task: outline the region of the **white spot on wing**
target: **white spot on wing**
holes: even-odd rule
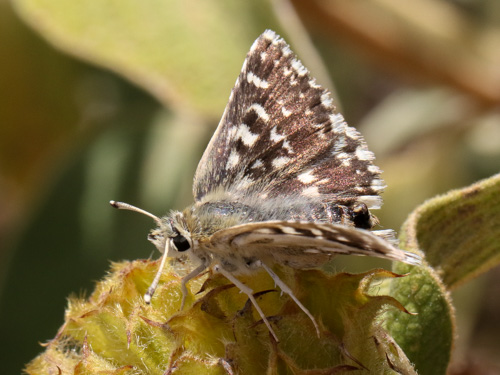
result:
[[[267,89],[269,86],[268,82],[265,80],[258,77],[253,73],[252,72],[248,72],[246,78],[248,83],[252,83],[253,84],[258,88]]]
[[[338,230],[335,228],[333,228],[327,225],[317,224],[316,225],[321,228],[326,232],[334,233],[338,233]]]
[[[297,72],[298,76],[303,76],[307,74],[308,72],[308,71],[302,64],[299,60],[295,59],[292,62],[292,68]]]
[[[374,158],[374,154],[370,151],[365,148],[367,147],[359,146],[356,149],[355,153],[357,158],[360,160],[373,160]]]
[[[278,38],[275,32],[271,30],[267,29],[267,31],[266,29],[262,35],[263,38],[269,41],[273,41]]]
[[[346,127],[345,134],[350,138],[354,140],[358,140],[361,136],[359,132],[355,129],[351,127],[347,126]]]
[[[241,124],[238,128],[237,132],[236,137],[241,139],[244,144],[249,147],[253,146],[259,135],[251,132],[249,127],[245,124]]]
[[[263,234],[272,234],[276,233],[271,229],[267,228],[259,228],[253,231],[256,233]]]
[[[343,152],[336,154],[335,157],[340,160],[347,160],[351,159],[351,155],[347,153]]]
[[[292,52],[288,45],[284,46],[282,50],[283,52],[283,56],[286,57],[287,57],[292,54]]]
[[[266,122],[269,120],[269,116],[263,107],[259,104],[254,103],[248,108],[247,112],[249,112],[252,110],[253,110],[257,113],[258,117],[262,119],[265,123]]]
[[[330,117],[330,119],[333,124],[333,132],[336,134],[341,134],[345,133],[347,126],[346,122],[344,120],[343,116],[339,114],[336,114]]]
[[[317,180],[317,177],[313,175],[313,171],[311,170],[309,170],[301,174],[297,177],[299,181],[305,184],[309,184]]]
[[[303,190],[301,194],[305,196],[312,197],[316,197],[320,195],[318,188],[319,187],[314,186],[310,186]]]
[[[283,143],[283,148],[287,150],[289,153],[293,153],[293,150],[290,144],[286,139]]]
[[[357,202],[365,203],[369,209],[376,209],[380,208],[382,203],[382,199],[380,196],[374,195],[367,195],[365,196],[361,196],[357,198]]]
[[[288,110],[284,107],[282,107],[282,113],[285,117],[289,117],[292,113],[292,111]]]
[[[298,232],[293,228],[284,226],[280,226],[279,228],[283,233],[288,234],[295,235],[300,234],[302,233]]]
[[[238,153],[234,150],[232,150],[228,158],[227,164],[227,168],[230,169],[231,169],[238,165],[240,157]]]
[[[292,74],[292,70],[287,68],[288,67],[284,67],[283,70],[283,74],[285,77],[290,75]]]
[[[342,151],[347,145],[345,137],[343,134],[338,134],[335,142],[333,148],[333,155],[338,154],[336,153],[341,153],[344,151]]]
[[[349,153],[341,152],[336,151],[338,150],[334,150],[333,153],[336,159],[340,160],[342,166],[346,167],[350,166],[353,156]]]
[[[351,164],[351,159],[344,159],[341,164],[342,167],[349,167]]]
[[[279,142],[285,138],[286,137],[282,135],[277,133],[277,131],[276,127],[273,127],[271,130],[270,138],[274,143],[278,143]]]
[[[333,102],[328,92],[325,91],[321,96],[321,101],[322,105],[326,108],[331,108],[333,103]]]
[[[315,79],[310,79],[309,82],[308,82],[311,87],[312,88],[321,89],[321,86],[320,85],[316,83]]]
[[[251,167],[251,169],[259,168],[263,167],[264,164],[263,163],[260,159],[257,159],[253,164]]]
[[[229,129],[228,138],[231,139],[235,138],[238,132],[238,127],[234,126],[233,126]]]
[[[372,180],[371,185],[370,187],[376,191],[379,192],[383,190],[386,186],[383,180],[377,178]]]
[[[313,228],[309,230],[311,231],[311,232],[314,236],[319,237],[323,236],[323,232],[322,231],[318,229]]]
[[[280,168],[287,164],[290,160],[290,158],[286,157],[278,157],[272,160],[272,166],[275,168]]]

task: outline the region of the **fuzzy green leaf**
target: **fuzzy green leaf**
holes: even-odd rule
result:
[[[494,176],[462,189],[452,191],[444,195],[431,199],[419,207],[411,214],[403,228],[402,232],[404,236],[405,248],[411,251],[419,249],[425,253],[426,260],[436,271],[448,289],[452,289],[491,268],[500,264],[500,174]]]
[[[449,364],[453,342],[455,325],[454,320],[454,311],[448,293],[438,277],[431,268],[426,266],[416,267],[400,263],[394,265],[393,270],[400,274],[408,274],[407,276],[394,280],[391,284],[391,295],[405,306],[407,310],[417,315],[398,314],[390,310],[386,315],[385,324],[387,331],[396,341],[414,365],[418,373],[429,375],[444,375]]]
[[[391,295],[404,305],[409,311],[419,314],[410,322],[408,316],[395,314],[391,311],[387,315],[386,326],[389,332],[396,340],[421,374],[444,374],[447,368],[453,343],[455,327],[454,312],[449,295],[449,290],[500,263],[500,183],[500,174],[463,189],[456,190],[430,200],[419,207],[410,215],[401,232],[401,247],[408,251],[425,254],[425,264],[419,268],[400,263],[395,265],[394,271],[401,274],[410,273],[407,277],[396,280],[391,284]]]

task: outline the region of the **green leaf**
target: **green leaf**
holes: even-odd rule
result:
[[[452,289],[500,263],[500,173],[468,187],[450,192],[444,195],[429,200],[414,211],[409,217],[403,228],[404,240],[407,249],[411,251],[421,249],[425,254],[426,261],[435,269],[448,289]]]
[[[401,248],[413,252],[425,254],[425,264],[419,268],[400,263],[394,266],[394,272],[401,274],[408,273],[408,276],[394,281],[391,285],[391,295],[400,302],[410,311],[418,314],[415,319],[410,320],[407,315],[388,312],[386,318],[386,328],[414,364],[420,374],[445,374],[449,362],[455,331],[454,311],[449,295],[449,290],[500,263],[500,174],[463,189],[456,190],[430,200],[419,207],[409,216],[401,232]]]
[[[249,47],[257,36],[266,28],[275,24],[269,2],[264,0],[241,2],[212,0],[189,3],[182,0],[156,1],[151,0],[137,1],[126,0],[118,1],[91,1],[23,0],[15,0],[14,3],[22,17],[57,47],[91,62],[111,69],[143,87],[166,105],[181,107],[187,106],[209,116],[218,117],[227,100],[229,93]]]
[[[417,267],[397,262],[392,270],[399,274],[408,274],[407,276],[392,281],[390,294],[416,316],[401,314],[391,310],[387,312],[385,319],[385,327],[389,333],[396,341],[420,374],[433,375],[444,375],[449,364],[455,331],[454,312],[448,293],[439,278],[431,268],[426,266]]]

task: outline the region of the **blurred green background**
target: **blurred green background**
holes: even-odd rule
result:
[[[56,0],[0,0],[0,325],[2,374],[19,373],[23,365],[44,349],[38,345],[54,337],[62,321],[67,295],[88,293],[107,270],[111,261],[159,256],[145,238],[153,223],[141,215],[115,211],[107,205],[110,199],[126,201],[159,215],[191,203],[191,184],[196,165],[217,124],[245,56],[254,39],[268,27],[284,37],[318,81],[331,90],[348,122],[362,131],[382,170],[387,184],[384,208],[376,213],[384,227],[398,229],[408,214],[425,199],[500,172],[500,3],[496,0],[421,0],[407,3],[396,0],[338,1],[192,1],[172,0],[63,2]],[[500,295],[500,271],[496,269],[454,292],[459,334],[452,374],[500,372],[500,300],[494,297]],[[359,258],[338,260],[334,268],[361,270],[384,263]]]

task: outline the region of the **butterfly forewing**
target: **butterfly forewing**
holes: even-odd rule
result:
[[[383,188],[383,182],[379,179],[380,170],[372,164],[373,156],[359,133],[347,125],[341,115],[336,113],[329,93],[315,82],[307,70],[291,51],[286,42],[269,29],[256,40],[246,58],[220,123],[198,166],[193,187],[195,199],[203,202],[211,199],[211,194],[223,192],[234,199],[242,196],[255,195],[263,199],[282,196],[299,195],[321,202],[332,202],[347,205],[362,201],[369,207],[378,207],[381,201],[378,195]]]

